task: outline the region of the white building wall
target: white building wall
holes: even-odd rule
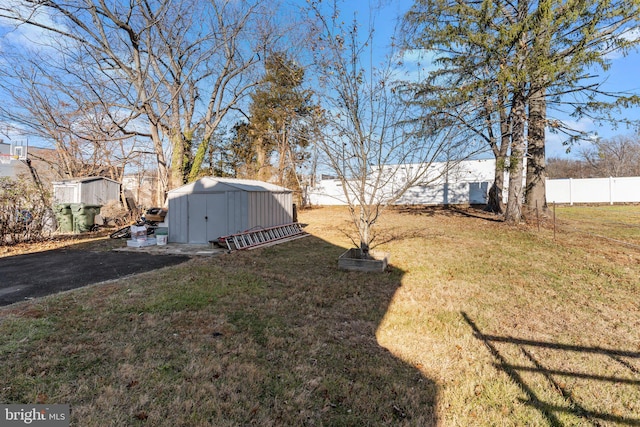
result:
[[[495,160],[462,161],[447,174],[426,184],[412,186],[395,204],[416,204],[433,205],[456,204],[485,204],[488,198],[488,192],[494,182],[494,170]],[[640,203],[640,177],[620,177],[618,178],[562,179],[546,180],[546,197],[548,203]],[[314,188],[310,190],[309,199],[312,205],[347,205],[340,179],[320,180]],[[395,181],[391,181],[379,191],[385,194],[392,194],[405,178],[402,168],[408,170],[412,165],[405,166],[392,166],[398,173]],[[438,168],[444,167],[442,164],[433,164],[429,172],[437,175]],[[505,186],[503,198],[506,203],[508,176],[505,172]],[[429,181],[429,173],[425,179]]]
[[[493,181],[495,161],[490,160],[461,161],[444,174],[445,163],[435,163],[430,165],[420,183],[409,188],[394,204],[425,204],[430,205],[453,204],[486,203],[488,191]],[[342,182],[337,179],[319,181],[314,189],[310,189],[309,198],[312,205],[347,205]],[[402,188],[408,178],[424,171],[420,165],[392,165],[384,168],[382,173],[389,176],[389,181],[376,191],[388,201],[393,194]],[[378,170],[372,170],[372,177],[376,174]]]

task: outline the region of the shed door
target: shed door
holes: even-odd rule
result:
[[[188,243],[206,244],[210,241],[226,234],[226,222],[227,224],[225,197],[224,193],[213,193],[209,194],[190,194],[188,197]]]

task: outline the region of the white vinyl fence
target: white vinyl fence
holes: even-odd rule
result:
[[[409,189],[395,204],[404,204],[445,205],[450,204],[485,204],[488,198],[488,192],[493,182],[495,160],[476,160],[461,162],[448,174],[427,185],[417,185]],[[624,177],[620,178],[560,179],[546,181],[546,197],[548,203],[561,203],[565,204],[584,203],[640,203],[640,177]],[[346,205],[346,200],[341,182],[336,179],[320,180],[309,192],[309,200],[312,205]],[[381,190],[382,192],[393,193],[393,188]],[[502,198],[506,201],[506,187]],[[505,184],[509,182],[505,173]]]
[[[548,203],[566,203],[570,204],[579,203],[636,203],[640,202],[640,177],[609,177],[611,178],[563,179],[547,180],[546,185],[546,197]]]

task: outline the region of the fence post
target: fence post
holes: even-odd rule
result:
[[[609,179],[609,191],[610,205],[613,205],[614,201],[613,194],[613,177],[610,176]]]
[[[553,239],[555,242],[556,238],[556,205],[554,200],[553,205]]]
[[[572,189],[573,191],[573,179],[571,178],[569,178],[569,198],[570,206],[573,206]]]

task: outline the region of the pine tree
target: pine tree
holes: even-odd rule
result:
[[[502,0],[486,0],[479,2],[459,2],[447,0],[417,0],[405,20],[408,25],[407,47],[436,53],[439,67],[425,81],[413,86],[416,93],[424,93],[429,100],[428,108],[442,116],[441,111],[448,110],[447,118],[465,127],[488,142],[496,156],[496,188],[501,180],[501,166],[507,166],[510,172],[510,189],[505,218],[512,222],[520,221],[523,199],[530,208],[546,206],[544,185],[545,177],[545,128],[548,124],[548,106],[557,106],[568,93],[580,93],[587,96],[587,102],[573,104],[575,114],[605,114],[618,105],[637,104],[638,98],[612,94],[612,101],[592,101],[596,94],[602,95],[597,85],[588,85],[584,82],[591,76],[587,71],[590,67],[608,68],[606,53],[616,50],[625,52],[638,42],[625,36],[638,25],[638,1],[595,1],[570,2],[555,0],[506,2]],[[520,192],[524,158],[528,163],[526,194]],[[500,210],[498,191],[494,191],[490,200],[493,210]],[[505,152],[508,143],[509,159],[500,158]],[[452,125],[444,121],[443,126]]]
[[[260,86],[251,97],[250,116],[247,133],[255,156],[255,177],[265,181],[274,180],[277,184],[289,187],[299,192],[301,187],[298,169],[308,158],[309,134],[313,128],[312,117],[315,110],[312,101],[313,91],[303,88],[305,69],[297,64],[285,54],[276,52],[270,55],[265,61],[265,75]],[[276,165],[271,165],[273,159]]]

